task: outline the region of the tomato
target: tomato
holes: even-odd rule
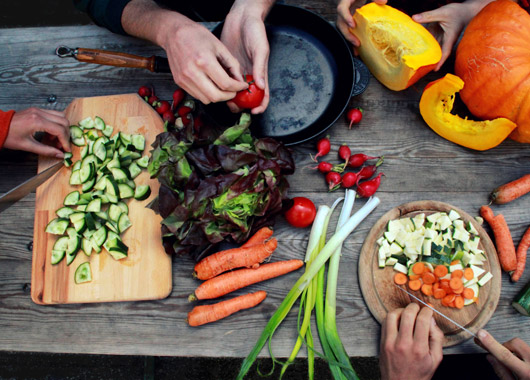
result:
[[[252,75],[246,75],[246,80],[249,85],[248,89],[243,90],[237,93],[232,101],[241,109],[251,109],[259,106],[262,102],[265,94],[264,90],[260,89],[255,83]]]
[[[316,208],[314,204],[310,199],[303,197],[294,197],[292,200],[293,204],[284,214],[286,219],[288,223],[295,227],[299,228],[303,228],[311,225],[316,215]]]

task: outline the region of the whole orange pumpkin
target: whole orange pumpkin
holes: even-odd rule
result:
[[[516,123],[518,127],[510,134],[510,138],[523,143],[530,143],[530,15],[512,0],[497,0],[487,5],[472,20],[467,27],[456,51],[455,73],[464,81],[465,85],[460,92],[461,98],[471,112],[476,116],[483,119],[491,119],[499,117],[504,117]]]

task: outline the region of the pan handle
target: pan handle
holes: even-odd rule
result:
[[[118,52],[94,49],[81,48],[77,48],[75,57],[78,61],[103,65],[134,68],[141,68],[146,69],[152,72],[155,72],[156,66],[155,62],[156,56],[146,57]]]
[[[356,96],[364,92],[368,85],[369,84],[371,75],[369,70],[365,64],[359,59],[355,57],[353,57],[355,73],[354,84],[353,89],[352,87],[351,97]]]

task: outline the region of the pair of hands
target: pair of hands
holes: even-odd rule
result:
[[[413,20],[419,23],[427,24],[427,28],[439,42],[442,48],[442,57],[435,68],[435,72],[439,70],[450,55],[454,45],[462,31],[472,18],[487,4],[493,0],[468,0],[461,3],[451,3],[434,10],[413,15]],[[364,4],[355,4],[357,0],[340,0],[337,7],[337,26],[344,36],[349,41],[357,48],[360,44],[359,40],[350,31],[356,27],[352,17],[354,10]],[[386,4],[388,0],[373,0],[379,4]]]
[[[403,379],[412,380],[430,380],[443,358],[443,333],[437,326],[433,317],[433,311],[426,307],[420,308],[416,303],[412,303],[403,309],[396,309],[389,313],[382,325],[380,353],[380,362],[381,378],[385,380]],[[501,380],[530,379],[530,347],[518,337],[503,344],[498,343],[486,330],[479,330],[475,342],[490,353],[486,357]]]

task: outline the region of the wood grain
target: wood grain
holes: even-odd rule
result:
[[[474,303],[461,309],[443,307],[440,300],[425,296],[420,292],[412,292],[425,302],[432,304],[434,308],[472,332],[475,333],[487,323],[497,306],[501,291],[501,270],[496,251],[492,241],[482,227],[466,212],[456,207],[443,202],[433,201],[416,201],[401,205],[392,209],[382,216],[374,225],[365,240],[360,255],[358,271],[360,286],[365,301],[372,314],[381,324],[388,312],[398,308],[404,307],[411,302],[419,303],[394,285],[393,279],[394,271],[392,267],[378,268],[378,245],[376,241],[384,234],[389,221],[413,216],[420,213],[427,215],[440,211],[448,213],[452,210],[458,211],[463,221],[472,223],[478,232],[480,239],[479,248],[485,251],[487,255],[487,261],[483,264],[483,269],[492,273],[494,277],[480,289],[478,303]],[[434,314],[437,323],[445,335],[444,347],[456,345],[472,337],[469,333],[461,329],[438,314]]]
[[[129,247],[128,258],[116,261],[104,250],[99,254],[93,253],[89,258],[80,251],[71,265],[67,266],[64,260],[56,265],[51,265],[51,251],[57,237],[45,232],[45,227],[50,220],[56,217],[55,211],[61,207],[65,196],[75,189],[68,184],[71,171],[64,166],[56,175],[38,188],[36,193],[32,279],[32,299],[38,304],[102,302],[144,300],[166,298],[172,289],[171,259],[165,252],[161,242],[160,217],[145,206],[157,196],[159,185],[157,179],[150,179],[147,171],[143,171],[134,181],[139,184],[149,184],[152,190],[151,196],[144,201],[128,200],[129,216],[133,225],[122,236],[124,243]],[[163,122],[156,112],[136,94],[119,95],[75,99],[66,109],[66,115],[71,124],[75,124],[87,117],[100,117],[109,125],[114,126],[114,134],[119,131],[130,134],[142,134],[146,140],[147,151],[158,134],[163,131]],[[74,273],[79,264],[90,261],[93,280],[89,283],[75,284]],[[42,157],[39,161],[39,171],[44,170],[57,160]],[[74,162],[80,158],[80,148],[73,146]]]

